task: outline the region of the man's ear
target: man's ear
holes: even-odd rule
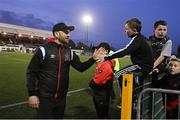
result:
[[[55,32],[54,34],[56,38],[57,37],[59,36],[59,32]]]

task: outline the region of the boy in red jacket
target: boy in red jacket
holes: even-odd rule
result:
[[[107,60],[109,61],[104,61],[100,63],[99,64],[96,68],[95,71],[93,78],[90,83],[89,85],[93,91],[94,97],[93,95],[93,100],[96,110],[98,117],[98,118],[102,119],[109,118],[109,107],[110,97],[112,89],[113,81],[114,70],[115,62],[114,60]],[[104,52],[107,54],[109,54],[110,50],[110,46],[106,43],[102,43],[97,47],[100,48],[104,48]]]

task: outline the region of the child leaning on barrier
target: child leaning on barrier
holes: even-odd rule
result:
[[[178,90],[180,90],[180,59],[179,59],[174,56],[172,58],[171,56],[170,62],[168,64],[168,68],[167,68],[168,70],[166,75],[161,79],[160,79],[158,87],[165,89]],[[167,118],[171,118],[172,120],[172,118],[177,119],[178,117],[178,105],[180,105],[180,99],[178,99],[178,95],[172,94],[167,94],[167,105],[166,103],[167,107],[166,105],[167,115],[166,113]]]

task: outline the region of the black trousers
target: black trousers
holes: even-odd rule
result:
[[[38,118],[43,119],[62,119],[64,115],[65,108],[66,102],[66,97],[59,99],[57,99],[57,100],[52,97],[53,98],[45,98],[41,97],[39,98],[40,102],[39,109],[37,110],[38,112]]]
[[[107,89],[101,89],[103,90],[98,90],[94,91],[94,95],[93,100],[94,104],[98,117],[98,118],[102,119],[106,119],[109,118],[109,106],[110,96],[111,90]]]

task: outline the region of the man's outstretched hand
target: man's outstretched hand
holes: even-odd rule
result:
[[[101,47],[102,48],[96,49],[95,50],[93,54],[93,59],[98,62],[100,62],[104,61],[104,57],[106,54],[106,53],[105,49]]]

